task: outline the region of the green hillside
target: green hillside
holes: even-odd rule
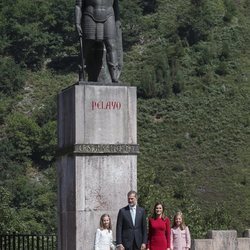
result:
[[[121,80],[138,88],[138,139],[140,146],[140,153],[138,159],[138,185],[140,196],[140,203],[150,212],[156,200],[162,200],[166,205],[170,218],[178,208],[182,210],[191,229],[193,237],[203,237],[208,229],[237,229],[240,235],[243,230],[250,227],[250,220],[247,216],[250,212],[250,22],[250,2],[246,0],[188,0],[120,0],[121,18],[123,29],[124,65]],[[0,138],[0,232],[16,231],[21,232],[56,232],[56,181],[55,166],[56,144],[56,94],[62,89],[77,82],[78,44],[74,28],[74,2],[53,0],[36,1],[30,0],[3,0],[0,4]]]

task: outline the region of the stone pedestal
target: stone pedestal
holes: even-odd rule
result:
[[[119,209],[127,204],[127,192],[132,189],[137,190],[137,155],[138,151],[137,138],[136,115],[136,88],[125,86],[79,85],[75,85],[62,91],[58,97],[58,140],[59,154],[57,162],[58,184],[58,250],[92,250],[94,245],[94,239],[96,230],[99,225],[100,216],[104,213],[110,214],[112,220],[113,232],[113,236],[115,236],[116,217]]]

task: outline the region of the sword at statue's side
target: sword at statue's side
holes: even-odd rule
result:
[[[85,79],[85,72],[84,74],[85,66],[85,61],[84,52],[83,39],[81,35],[79,38],[80,42],[80,46],[81,60],[81,66],[79,72],[79,81],[84,81]]]
[[[85,73],[84,75],[85,63],[84,50],[83,41],[83,37],[82,39],[83,34],[81,25],[82,13],[82,7],[83,3],[82,0],[76,0],[75,11],[75,21],[76,27],[78,34],[80,42],[80,49],[81,61],[81,65],[79,71],[79,81],[84,81]]]

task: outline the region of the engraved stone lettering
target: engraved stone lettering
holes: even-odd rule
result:
[[[137,144],[76,144],[74,150],[75,153],[92,154],[135,154],[139,153],[139,148]]]
[[[91,104],[91,109],[94,110],[120,110],[122,105],[121,104],[119,101],[92,101]]]

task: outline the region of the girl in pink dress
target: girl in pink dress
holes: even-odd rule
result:
[[[162,203],[156,203],[154,207],[154,209],[153,216],[148,219],[149,224],[148,241],[147,246],[147,250],[169,250],[170,248],[170,234],[171,230],[170,226],[170,222],[169,218],[164,215],[164,207]]]
[[[191,238],[189,228],[185,225],[183,215],[181,212],[177,212],[174,217],[174,221],[173,225],[171,229],[171,235],[170,244],[171,250],[189,250],[191,246]]]

